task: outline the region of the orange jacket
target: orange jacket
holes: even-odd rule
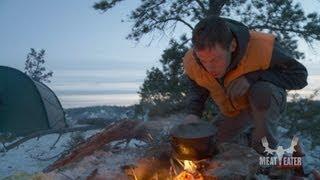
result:
[[[194,81],[199,85],[205,88],[210,92],[210,96],[217,105],[222,114],[230,117],[238,115],[241,112],[239,111],[248,107],[247,94],[237,99],[233,102],[229,98],[226,93],[226,89],[227,89],[231,81],[247,73],[259,70],[264,70],[269,68],[275,39],[274,35],[258,32],[250,31],[250,37],[246,51],[243,57],[239,63],[236,68],[228,72],[225,76],[224,81],[222,85],[213,77],[198,63],[193,55],[193,50],[191,49],[186,53],[183,59],[183,64],[186,74]]]

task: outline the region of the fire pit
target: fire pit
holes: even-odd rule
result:
[[[207,122],[202,122],[200,123],[195,123],[179,125],[173,128],[170,132],[170,142],[166,141],[152,147],[152,150],[148,150],[148,155],[137,161],[134,165],[126,166],[125,171],[128,176],[135,180],[146,179],[185,180],[203,180],[214,179],[251,178],[257,171],[259,164],[258,162],[259,158],[258,154],[251,148],[235,144],[224,143],[217,146],[215,140],[216,129]]]

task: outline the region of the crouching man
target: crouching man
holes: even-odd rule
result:
[[[258,153],[263,153],[264,149],[261,143],[262,138],[266,136],[271,148],[277,145],[275,137],[275,123],[286,108],[286,90],[301,89],[307,85],[307,78],[308,74],[306,68],[287,53],[287,51],[280,46],[274,35],[260,32],[251,31],[243,24],[233,20],[212,16],[199,22],[195,27],[193,31],[192,38],[193,47],[185,55],[183,61],[185,72],[190,82],[190,91],[188,109],[188,114],[185,119],[185,122],[193,122],[200,119],[204,108],[204,103],[210,96],[218,107],[220,112],[216,119],[218,131],[217,138],[218,143],[225,142],[230,140],[250,125],[254,128],[252,134],[251,145]]]

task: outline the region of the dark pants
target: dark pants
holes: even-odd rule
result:
[[[218,144],[224,142],[228,142],[233,141],[235,137],[245,130],[249,128],[253,128],[250,145],[252,147],[259,153],[263,153],[264,149],[261,143],[261,139],[266,136],[270,147],[273,148],[277,146],[276,133],[276,123],[280,118],[286,107],[286,99],[287,95],[286,91],[282,88],[276,86],[271,83],[262,81],[259,81],[250,87],[249,92],[248,98],[249,102],[249,108],[241,112],[238,116],[230,118],[220,114],[215,117],[213,122],[217,126],[218,130],[217,139]]]

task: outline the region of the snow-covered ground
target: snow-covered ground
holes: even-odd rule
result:
[[[36,138],[30,140],[22,144],[18,147],[10,150],[4,153],[0,153],[0,179],[15,173],[23,172],[32,173],[41,171],[47,166],[53,162],[59,157],[55,157],[62,152],[67,149],[69,140],[70,140],[71,133],[67,133],[62,135],[60,139],[53,148],[53,145],[58,138],[58,134],[52,134],[43,136],[38,139]],[[86,138],[98,132],[98,130],[88,131],[83,133]]]
[[[13,174],[17,174],[25,172],[30,174],[41,171],[46,167],[52,163],[57,159],[59,154],[63,152],[69,148],[69,142],[72,137],[72,133],[64,133],[60,138],[58,142],[54,145],[59,135],[57,134],[51,134],[40,137],[39,139],[35,138],[31,139],[15,148],[8,151],[4,153],[0,153],[0,179],[4,179],[3,178]],[[84,126],[82,125],[78,125],[77,121],[87,118],[108,118],[105,120],[116,120],[124,118],[130,118],[133,116],[131,107],[103,106],[95,106],[97,107],[77,108],[71,109],[67,109],[67,117],[66,115],[67,122],[71,127]],[[92,131],[83,132],[82,135],[87,138],[96,133],[100,130],[90,130]],[[3,149],[2,144],[0,144],[0,149]]]

